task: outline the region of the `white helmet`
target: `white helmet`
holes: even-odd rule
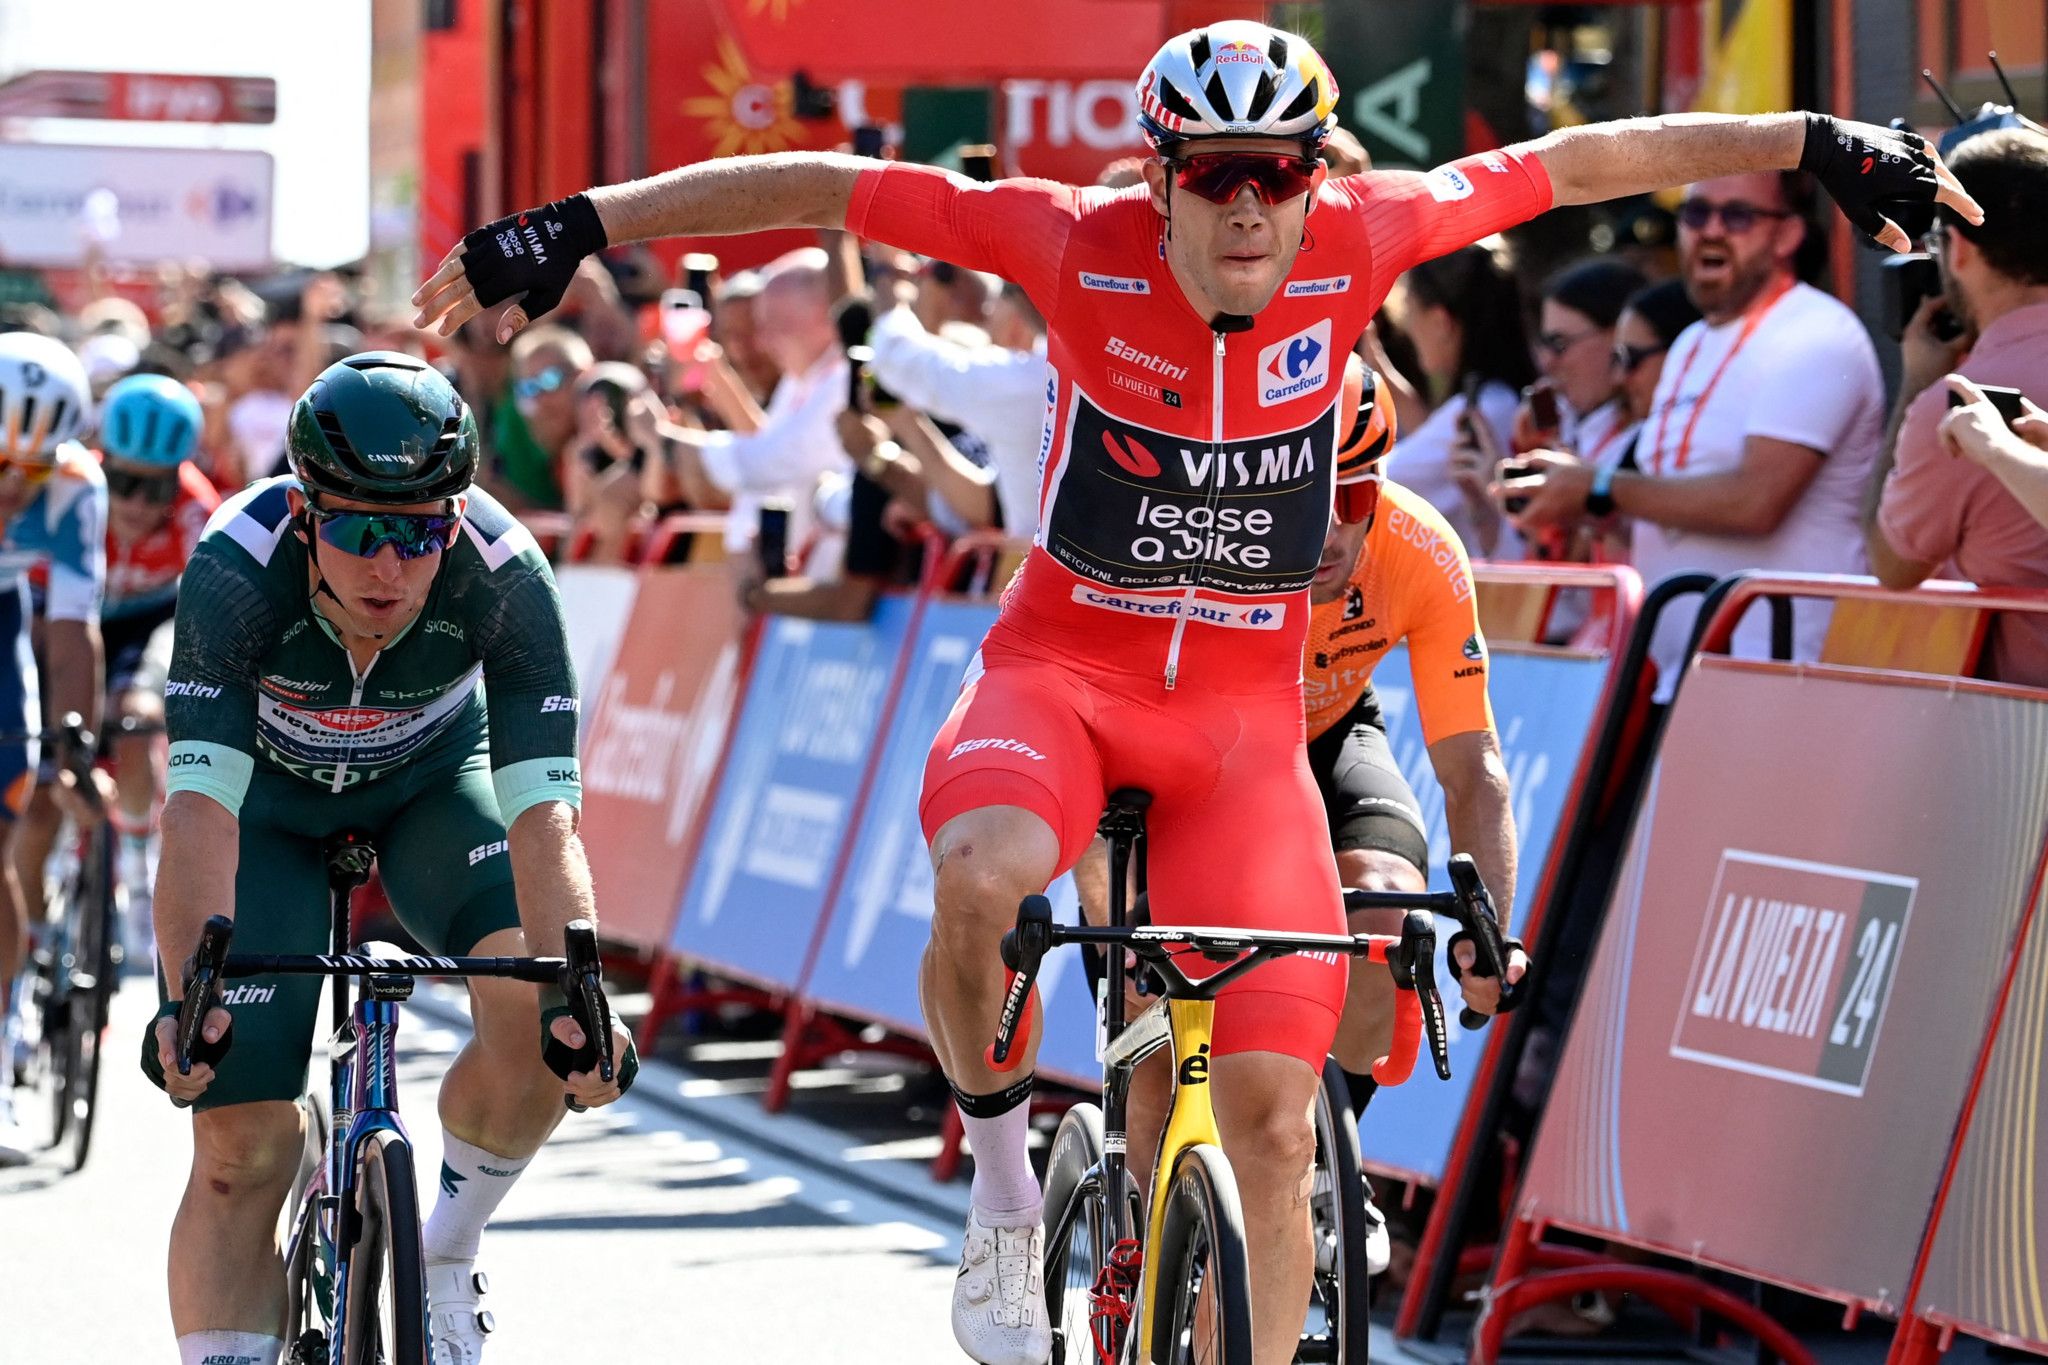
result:
[[[1227,20],[1168,39],[1147,66],[1138,83],[1139,121],[1155,149],[1190,140],[1220,137],[1270,136],[1296,138],[1312,156],[1335,126],[1336,85],[1326,64],[1305,39],[1250,20]]]
[[[51,462],[60,444],[80,438],[92,413],[90,386],[84,366],[69,348],[52,338],[29,332],[0,333],[0,458],[37,463]]]

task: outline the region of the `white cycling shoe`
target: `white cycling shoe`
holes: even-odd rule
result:
[[[990,1228],[971,1212],[966,1232],[962,1263],[953,1291],[952,1326],[956,1341],[970,1359],[982,1365],[1045,1365],[1051,1355],[1052,1337],[1043,1284],[1044,1231],[1036,1224],[1027,1228]]]
[[[11,1088],[0,1083],[0,1168],[23,1165],[33,1160],[35,1152],[35,1144],[16,1119]]]
[[[483,1294],[488,1290],[487,1277],[474,1269],[474,1262],[458,1261],[427,1264],[430,1353],[432,1365],[479,1365],[483,1358],[484,1338],[496,1328],[492,1313],[480,1307]]]

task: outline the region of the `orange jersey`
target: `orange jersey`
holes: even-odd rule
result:
[[[1312,740],[1340,720],[1365,692],[1375,667],[1395,643],[1406,640],[1422,731],[1428,745],[1453,734],[1495,729],[1486,684],[1486,648],[1479,625],[1468,556],[1453,529],[1425,499],[1389,479],[1343,598],[1312,608],[1303,665],[1307,734]]]

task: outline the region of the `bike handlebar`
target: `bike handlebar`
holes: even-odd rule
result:
[[[421,975],[504,978],[559,986],[597,1056],[598,1075],[609,1083],[615,1076],[615,1062],[609,1005],[603,989],[600,960],[593,926],[582,918],[566,925],[564,957],[455,957],[415,955],[388,958],[367,954],[229,954],[234,925],[228,916],[214,915],[205,923],[177,1019],[176,1061],[180,1075],[189,1075],[205,1016],[223,979],[271,974],[297,974],[336,977]]]
[[[1456,920],[1460,927],[1450,944],[1470,943],[1476,955],[1472,975],[1503,978],[1514,944],[1503,934],[1487,889],[1470,856],[1460,854],[1449,860],[1450,891],[1429,893],[1345,891],[1346,913],[1369,909],[1397,909],[1407,911],[1401,935],[1287,933],[1202,926],[1145,926],[1114,928],[1055,924],[1049,901],[1042,895],[1023,898],[1016,925],[1000,941],[1008,978],[995,1041],[985,1052],[986,1065],[1001,1073],[1016,1068],[1016,1040],[1029,1037],[1036,1010],[1035,982],[1046,951],[1069,943],[1126,947],[1167,976],[1169,996],[1213,999],[1223,985],[1268,960],[1302,952],[1336,952],[1387,964],[1398,991],[1394,1039],[1389,1053],[1374,1063],[1373,1074],[1381,1084],[1398,1084],[1408,1078],[1425,1034],[1439,1078],[1449,1080],[1448,1036],[1435,977],[1435,913]],[[1198,981],[1187,976],[1171,959],[1186,951],[1226,965]],[[1521,982],[1502,982],[1499,1012],[1507,1012],[1521,1003]],[[1491,1017],[1466,1007],[1459,1016],[1462,1027],[1477,1030]]]

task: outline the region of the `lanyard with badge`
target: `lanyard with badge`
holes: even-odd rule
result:
[[[1787,281],[1749,311],[1731,346],[1696,398],[1673,461],[1674,472],[1684,470],[1688,464],[1696,430],[1713,392],[1738,354],[1776,305],[1793,287],[1793,281]],[[1679,403],[1685,380],[1694,362],[1706,345],[1708,333],[1704,331],[1688,353],[1678,372],[1659,419],[1653,451],[1654,462],[1650,472],[1655,475],[1664,474],[1665,437],[1672,412]]]

